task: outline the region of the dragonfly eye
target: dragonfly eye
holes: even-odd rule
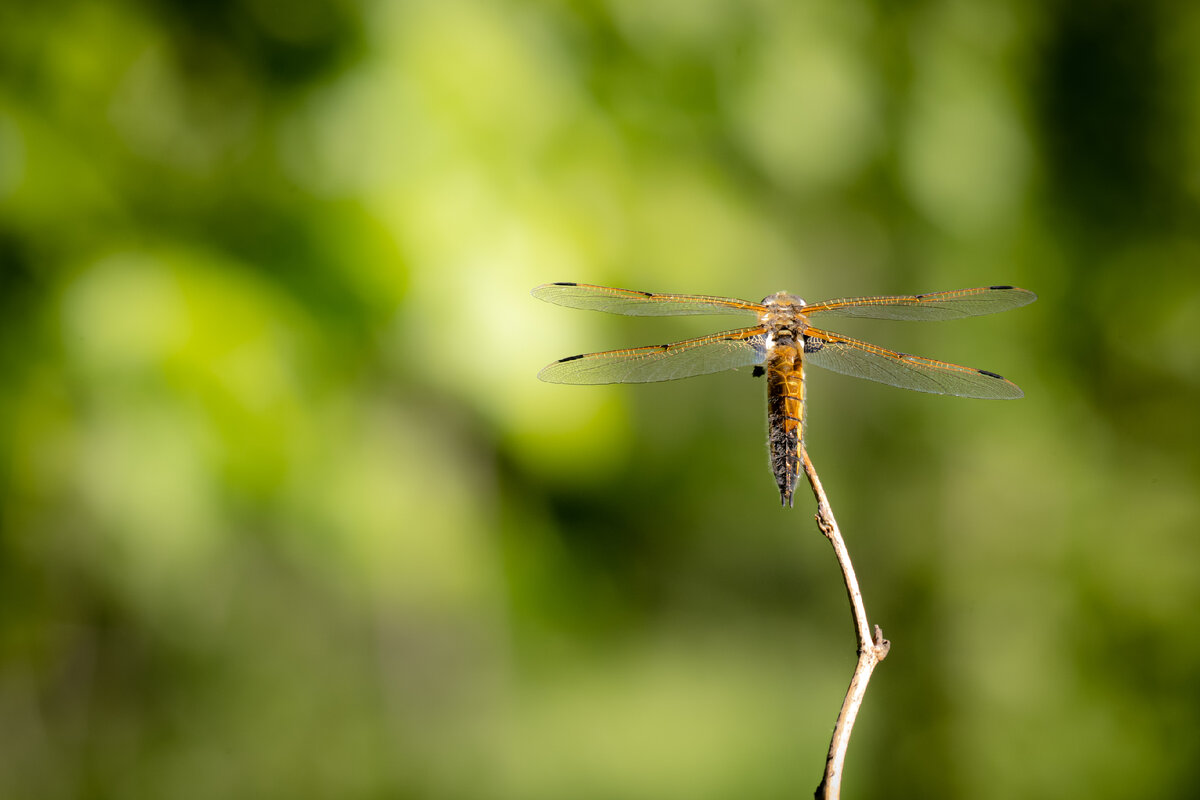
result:
[[[803,299],[781,291],[775,294],[765,297],[762,302],[762,305],[775,307],[782,306],[792,306],[796,308],[802,308],[807,304]]]

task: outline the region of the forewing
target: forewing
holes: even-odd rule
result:
[[[630,383],[666,381],[764,363],[765,359],[765,336],[760,326],[726,332],[670,344],[587,354],[560,359],[544,368],[537,377],[550,383],[587,384]]]
[[[1001,312],[1029,304],[1038,298],[1033,292],[1010,286],[993,286],[914,295],[844,298],[826,301],[805,307],[802,312],[807,316],[820,316],[822,322],[827,318],[844,317],[921,321],[949,320]]]
[[[839,373],[916,391],[976,398],[999,399],[1014,399],[1022,397],[1023,393],[1017,385],[994,373],[893,351],[831,332],[810,328],[804,334],[811,339],[803,354],[806,362]]]
[[[531,293],[534,297],[566,307],[637,316],[671,316],[727,314],[755,317],[764,309],[761,305],[737,299],[697,295],[663,294],[575,283],[551,283],[536,287]]]

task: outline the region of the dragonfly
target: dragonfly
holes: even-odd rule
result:
[[[679,342],[569,356],[549,364],[537,374],[542,381],[565,384],[604,384],[666,381],[746,367],[766,376],[769,462],[784,506],[790,507],[802,467],[805,421],[805,364],[811,364],[838,373],[921,392],[987,399],[1016,399],[1024,396],[1020,387],[996,373],[890,350],[811,325],[810,320],[824,324],[827,319],[858,318],[918,321],[949,320],[995,313],[1024,306],[1038,299],[1033,291],[1002,285],[921,294],[840,298],[812,304],[783,291],[755,303],[735,298],[700,295],[656,293],[561,281],[533,288],[532,296],[565,307],[636,316],[731,315],[754,321],[749,326]]]

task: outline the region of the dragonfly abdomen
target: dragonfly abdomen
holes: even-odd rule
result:
[[[800,449],[803,441],[804,411],[804,385],[802,356],[798,349],[792,344],[776,344],[770,351],[766,365],[768,418],[768,445],[771,469],[778,484],[782,505],[793,505],[793,493],[799,476],[801,461]]]

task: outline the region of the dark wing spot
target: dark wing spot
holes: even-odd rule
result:
[[[581,355],[576,355],[560,359],[557,363],[561,363],[579,359],[584,357],[582,353]]]
[[[670,346],[669,344],[664,344],[656,346],[658,347],[664,352],[668,350]]]
[[[1003,376],[986,370],[979,369],[978,372],[987,376],[998,379],[1004,380]]]
[[[752,370],[752,377],[760,377],[764,375],[765,371],[764,367],[760,365],[755,365]]]
[[[995,290],[1010,290],[1014,288],[1013,286],[1009,285],[998,285],[996,286],[991,286],[987,288]]]
[[[825,345],[823,341],[814,337],[803,337],[803,351],[806,353],[813,353],[819,351],[824,348]]]
[[[924,299],[927,295],[928,294],[919,294],[915,295],[915,300],[920,300]]]
[[[579,284],[572,282],[556,282],[551,285],[566,286],[576,286]]]
[[[654,293],[647,292],[641,291],[636,292],[647,297],[655,297]]]

